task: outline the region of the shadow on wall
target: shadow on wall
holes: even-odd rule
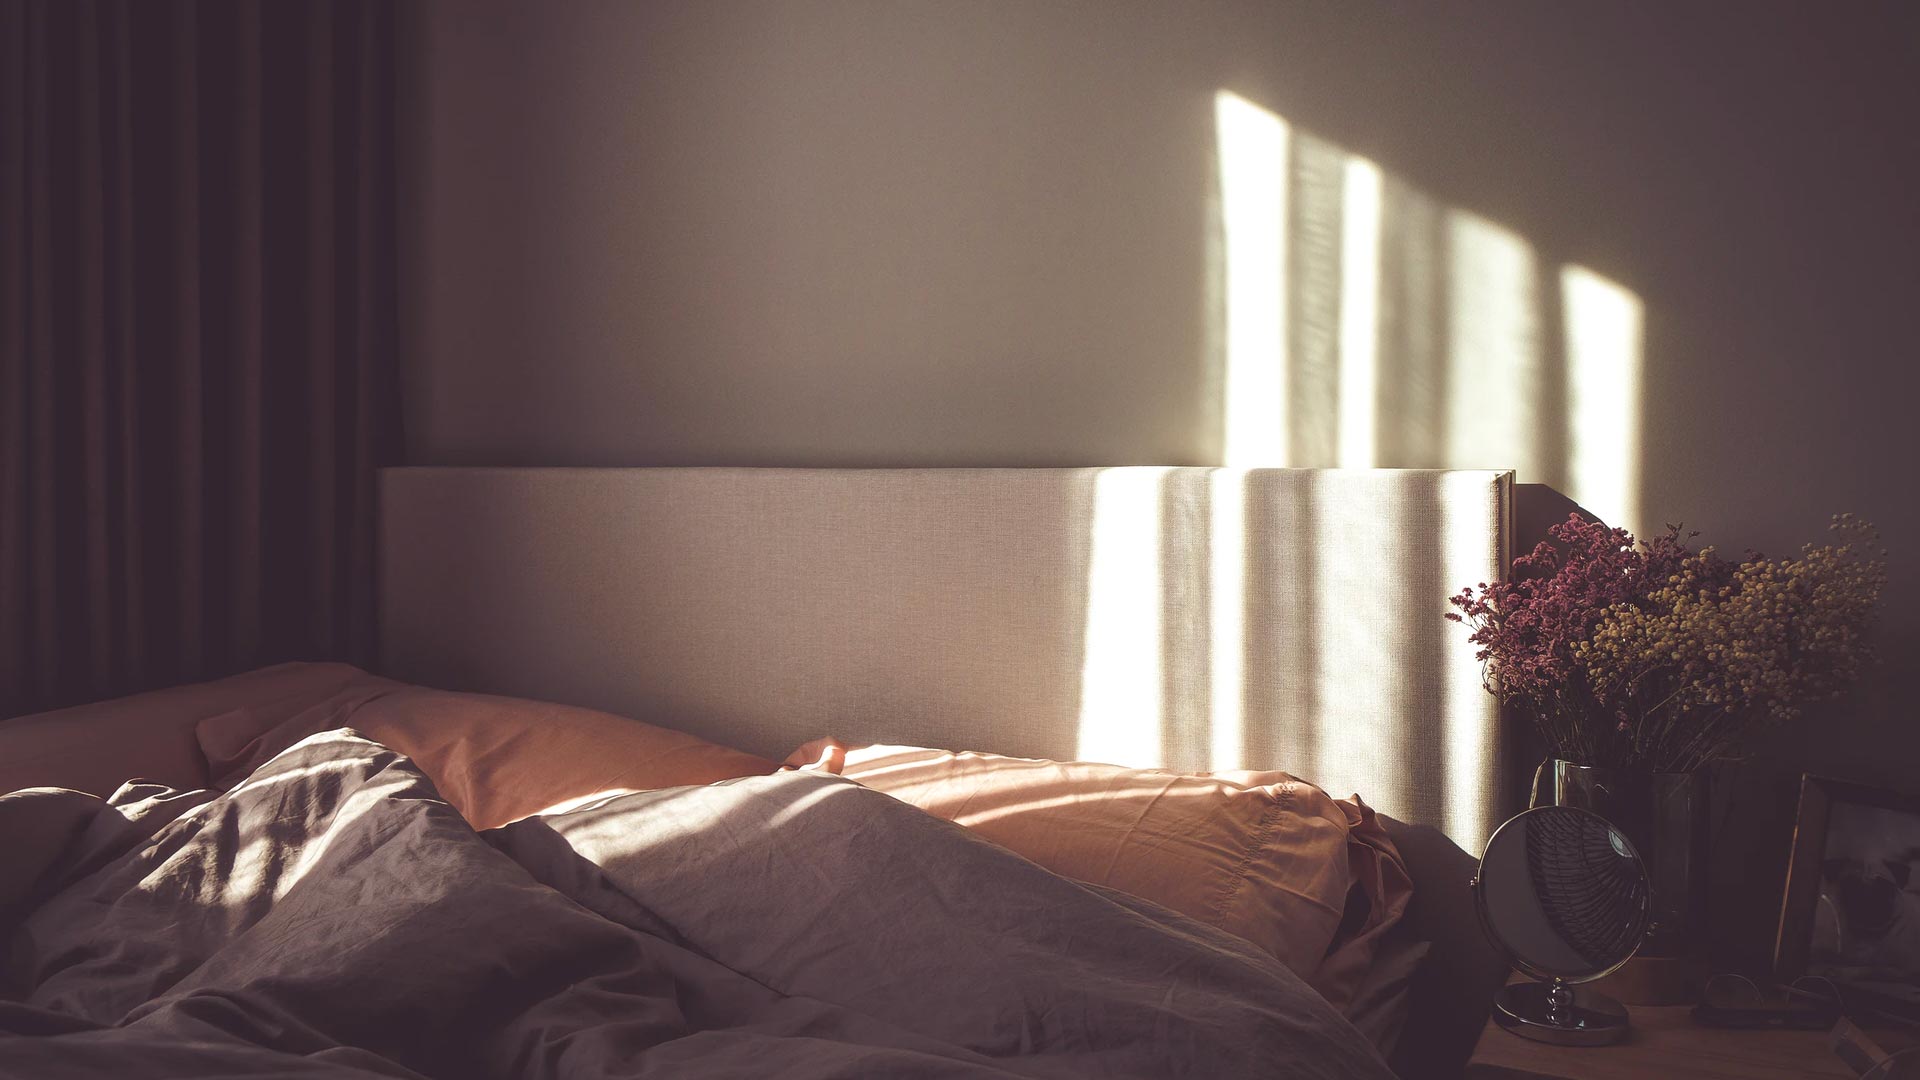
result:
[[[1553,264],[1522,237],[1484,218],[1441,204],[1373,163],[1303,131],[1248,99],[1223,90],[1216,97],[1217,172],[1209,215],[1210,355],[1220,459],[1227,466],[1486,468],[1514,470],[1522,482],[1551,485],[1612,524],[1639,529],[1643,305],[1636,294],[1583,267]]]

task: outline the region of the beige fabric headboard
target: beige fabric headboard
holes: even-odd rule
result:
[[[1168,469],[915,470],[395,468],[382,473],[381,630],[387,674],[425,684],[563,701],[635,716],[777,758],[819,734],[1186,769],[1284,768],[1478,849],[1500,810],[1498,718],[1461,628],[1441,619],[1449,593],[1496,576],[1507,563],[1511,475],[1497,472]]]

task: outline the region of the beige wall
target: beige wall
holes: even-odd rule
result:
[[[1423,211],[1469,214],[1523,238],[1534,270],[1535,429],[1508,460],[1462,460],[1458,433],[1480,409],[1511,418],[1512,382],[1472,374],[1481,349],[1442,316],[1428,329],[1453,342],[1405,370],[1407,335],[1381,339],[1380,465],[1524,466],[1521,480],[1570,485],[1557,269],[1575,263],[1622,285],[1645,305],[1636,524],[1684,520],[1726,547],[1789,551],[1842,508],[1877,519],[1897,553],[1887,674],[1831,720],[1783,735],[1740,787],[1730,881],[1763,880],[1740,933],[1762,938],[1799,767],[1910,785],[1920,746],[1911,683],[1897,674],[1916,659],[1920,518],[1909,495],[1916,448],[1913,308],[1920,298],[1918,9],[1888,5],[1709,5],[913,2],[618,3],[415,0],[406,122],[408,449],[414,463],[973,465],[1209,464],[1222,456],[1223,385],[1215,94],[1230,90],[1327,144],[1378,163],[1392,192],[1383,247],[1404,242]],[[1454,296],[1488,287],[1477,272],[1430,250],[1402,249],[1383,275],[1454,266]],[[1339,315],[1294,297],[1293,355],[1310,356]],[[1310,229],[1289,267],[1313,269]],[[1296,406],[1320,392],[1295,376]],[[1331,464],[1310,446],[1294,464]]]

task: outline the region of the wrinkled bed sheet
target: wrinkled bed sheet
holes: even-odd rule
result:
[[[8,948],[0,968],[0,1076],[11,1077],[960,1077],[1389,1077],[1366,1041],[1291,972],[1238,939],[1126,896],[1070,882],[902,803],[835,777],[794,773],[614,797],[585,808],[476,834],[403,756],[345,730],[300,742],[225,795],[129,785],[109,800],[47,788],[0,797],[0,924]]]

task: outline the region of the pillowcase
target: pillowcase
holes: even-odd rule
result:
[[[280,722],[245,708],[201,721],[197,740],[215,780],[230,786],[285,748],[316,732],[347,726],[411,758],[443,795],[476,829],[489,829],[595,795],[696,785],[776,771],[776,763],[679,732],[588,709],[505,697],[435,690],[381,680],[382,685],[359,684]]]
[[[181,789],[204,788],[210,781],[195,739],[195,725],[209,717],[246,707],[270,724],[291,716],[358,683],[387,683],[345,663],[287,663],[264,668],[218,680],[175,687],[9,719],[0,724],[0,793],[34,787],[61,787],[106,797],[130,779],[146,779]]]
[[[1371,969],[1385,939],[1404,916],[1412,895],[1411,879],[1382,825],[1358,797],[1336,801],[1316,786],[1279,771],[1189,775],[1084,762],[1062,762],[904,746],[849,746],[827,738],[805,745],[787,760],[790,766],[835,772],[962,825],[1060,875],[1124,891],[1244,938],[1290,967],[1345,1014],[1359,999],[1377,997]]]

